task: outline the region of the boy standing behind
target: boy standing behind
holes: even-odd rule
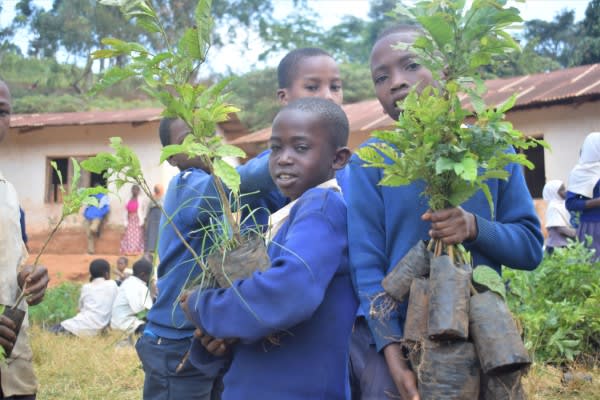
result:
[[[399,187],[385,187],[378,185],[382,177],[381,169],[363,167],[361,160],[355,156],[350,163],[347,195],[350,262],[360,303],[359,314],[351,345],[351,357],[353,368],[353,399],[388,399],[387,391],[406,400],[419,399],[415,376],[408,366],[400,345],[405,317],[406,302],[386,319],[370,318],[369,313],[372,298],[384,291],[381,282],[385,276],[419,240],[431,238],[440,239],[446,244],[463,244],[471,253],[474,265],[487,265],[500,272],[501,265],[522,269],[534,269],[541,261],[543,239],[537,217],[520,165],[507,166],[510,176],[507,181],[495,179],[488,181],[494,204],[495,216],[491,217],[488,202],[481,191],[461,206],[432,213],[427,208],[427,199],[421,195],[425,185],[421,182]],[[383,32],[373,47],[370,65],[377,98],[389,116],[397,121],[402,111],[398,105],[415,85],[419,91],[434,83],[430,71],[417,63],[413,54],[407,50],[396,50],[392,47],[400,42],[410,44],[420,35],[417,27],[401,26]]]
[[[184,303],[190,319],[211,336],[241,340],[232,346],[232,363],[224,379],[223,399],[303,400],[308,399],[344,399],[348,391],[347,346],[357,305],[351,283],[347,254],[346,207],[335,178],[335,172],[344,167],[351,153],[346,146],[349,131],[347,118],[342,109],[330,101],[317,98],[305,98],[292,102],[279,112],[273,123],[269,164],[271,176],[281,191],[293,201],[286,220],[280,226],[268,248],[272,267],[264,272],[255,272],[250,278],[235,281],[229,289],[209,289],[192,292]],[[192,349],[192,361],[201,361],[195,351],[201,347],[196,340]]]

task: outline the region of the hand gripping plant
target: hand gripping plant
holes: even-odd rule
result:
[[[80,165],[75,159],[71,159],[73,166],[73,176],[71,185],[68,191],[64,188],[61,173],[53,161],[52,166],[56,172],[60,183],[59,188],[62,194],[63,204],[61,214],[59,219],[53,227],[42,246],[34,261],[31,273],[37,269],[40,258],[46,249],[48,245],[67,217],[78,213],[83,205],[89,205],[98,206],[98,201],[95,195],[101,193],[105,193],[106,189],[102,187],[84,188],[79,187],[80,177]],[[25,282],[20,294],[12,306],[8,306],[0,305],[0,312],[15,322],[16,330],[18,334],[25,316],[25,312],[19,308],[25,298],[25,294],[27,286],[27,282]],[[0,347],[0,361],[3,361],[3,353],[4,349]],[[9,352],[6,356],[10,356]]]
[[[102,4],[119,6],[126,17],[133,19],[138,26],[164,43],[164,51],[155,53],[141,43],[126,42],[113,38],[102,39],[109,48],[96,51],[92,56],[97,59],[127,56],[131,61],[127,66],[111,68],[95,88],[94,92],[103,89],[128,78],[138,78],[142,83],[140,88],[165,106],[162,116],[181,119],[189,126],[191,134],[180,144],[173,144],[163,148],[160,161],[164,161],[173,155],[182,153],[190,157],[201,157],[208,173],[213,176],[224,218],[218,217],[219,222],[210,227],[210,232],[200,232],[213,238],[214,246],[210,249],[203,249],[217,254],[220,262],[224,253],[245,244],[240,229],[239,213],[234,213],[231,208],[239,206],[240,177],[236,170],[225,161],[225,157],[246,157],[241,149],[224,143],[216,131],[218,122],[226,121],[230,113],[240,111],[226,102],[226,94],[222,93],[229,80],[224,80],[210,87],[193,83],[198,70],[205,61],[210,44],[210,37],[213,26],[210,0],[199,0],[195,10],[195,26],[185,30],[177,45],[172,45],[157,14],[147,0],[100,0]],[[148,197],[152,199],[150,187],[144,179],[138,159],[130,149],[122,144],[120,138],[112,138],[112,146],[116,149],[116,154],[102,153],[82,164],[86,169],[99,173],[106,171],[119,188],[126,183],[137,183]],[[215,277],[221,286],[227,286],[231,280],[228,273],[223,271],[222,265],[207,267],[196,250],[191,248],[176,226],[172,224],[175,232],[193,256],[203,272],[202,276]],[[168,216],[160,205],[155,203],[169,220],[173,216]],[[266,257],[264,245],[258,251]]]
[[[526,138],[504,119],[504,115],[516,102],[516,94],[500,105],[487,108],[482,97],[485,91],[484,83],[478,76],[478,70],[498,57],[519,50],[518,45],[504,29],[521,20],[517,9],[505,7],[507,0],[473,0],[471,8],[465,9],[465,0],[423,0],[409,9],[399,4],[396,12],[410,17],[421,25],[423,32],[412,45],[398,44],[398,48],[410,48],[419,63],[431,71],[438,85],[418,91],[414,87],[402,103],[402,113],[393,130],[376,132],[372,135],[379,140],[357,151],[367,167],[377,167],[383,170],[382,186],[398,186],[420,181],[426,183],[422,195],[427,198],[432,211],[459,206],[480,190],[485,195],[493,215],[493,200],[487,181],[491,179],[509,179],[509,173],[505,167],[512,163],[534,168],[523,154],[512,152],[545,143]],[[431,240],[427,247],[422,243],[417,244],[381,282],[386,292],[400,302],[410,293],[408,314],[405,329],[405,341],[412,341],[420,352],[419,385],[422,398],[477,398],[480,380],[477,372],[479,363],[486,374],[482,379],[488,387],[489,376],[516,371],[530,362],[512,318],[502,299],[503,283],[497,273],[489,267],[478,266],[473,274],[465,249]],[[489,291],[478,295],[471,281],[472,274],[475,282],[484,286]],[[468,95],[473,110],[466,109],[460,101],[463,93]],[[463,393],[462,397],[452,397],[451,393]],[[473,118],[469,125],[464,125],[467,117]],[[417,364],[419,357],[412,357]]]

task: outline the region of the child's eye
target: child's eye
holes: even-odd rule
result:
[[[410,71],[414,71],[419,69],[420,68],[420,64],[416,63],[413,62],[408,65],[406,69]]]
[[[307,89],[309,91],[314,92],[318,91],[318,86],[314,85],[307,85],[306,87],[305,85],[305,89]]]
[[[0,117],[3,118],[10,115],[10,111],[6,110],[0,110]]]
[[[280,150],[281,146],[273,144],[271,144],[270,148],[272,152],[274,152]]]
[[[387,76],[385,75],[381,75],[376,77],[375,76],[374,83],[376,85],[383,83],[387,78]]]
[[[343,89],[342,88],[342,87],[343,86],[335,84],[337,85],[331,85],[330,88],[332,91],[337,92]]]
[[[294,148],[296,148],[296,151],[301,152],[305,152],[309,150],[309,146],[307,145],[298,145]]]

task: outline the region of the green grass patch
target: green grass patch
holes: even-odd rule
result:
[[[34,324],[38,324],[42,326],[47,326],[55,324],[72,317],[77,313],[79,297],[80,296],[81,284],[72,282],[64,282],[59,285],[48,289],[42,302],[38,305],[29,308],[29,314],[30,322]]]

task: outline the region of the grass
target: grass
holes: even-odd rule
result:
[[[34,356],[34,365],[40,386],[37,398],[41,400],[104,400],[108,399],[131,400],[139,400],[142,396],[143,379],[144,375],[139,359],[133,346],[120,347],[115,344],[124,338],[122,333],[113,332],[105,336],[96,337],[80,338],[52,334],[35,325],[31,328],[31,337]]]
[[[32,321],[31,338],[34,355],[34,364],[40,385],[38,400],[103,400],[107,399],[130,400],[141,399],[144,374],[135,350],[132,346],[121,347],[116,344],[125,339],[122,333],[112,332],[105,336],[80,338],[52,334],[40,328],[43,324],[50,325],[75,314],[80,285],[67,282],[49,290],[43,303],[30,309],[30,320]],[[575,381],[565,385],[561,383],[562,371],[555,367],[539,364],[535,364],[523,381],[529,400],[600,400],[600,367],[574,369],[592,375],[592,383]]]

